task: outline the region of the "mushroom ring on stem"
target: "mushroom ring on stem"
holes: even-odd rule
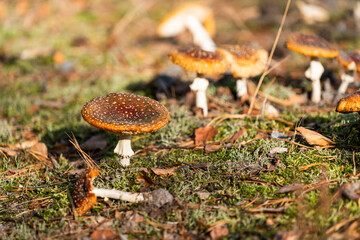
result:
[[[85,104],[81,111],[83,117],[85,121],[94,126],[119,135],[119,140],[114,152],[120,155],[120,164],[123,166],[130,166],[130,158],[134,153],[131,147],[131,136],[156,131],[165,126],[168,121],[170,116],[168,111],[165,106],[155,100],[145,97],[127,93],[111,93],[107,95],[95,98]]]
[[[206,51],[199,48],[191,48],[186,50],[177,50],[169,54],[169,57],[172,62],[180,66],[189,71],[193,71],[197,73],[198,77],[194,79],[193,84],[189,87],[196,92],[196,106],[203,110],[203,115],[207,117],[208,111],[206,96],[206,90],[209,84],[207,79],[201,75],[208,74],[220,74],[224,73],[227,69],[228,64],[224,60],[222,56],[217,53],[217,51],[213,52]]]
[[[305,73],[306,77],[312,81],[312,93],[311,100],[315,103],[319,103],[321,99],[321,87],[320,78],[324,70],[322,64],[315,59],[319,57],[328,58],[333,58],[338,55],[338,51],[332,48],[326,40],[318,36],[309,34],[295,33],[290,36],[286,43],[286,47],[291,50],[302,54],[311,57],[311,61],[310,66]]]

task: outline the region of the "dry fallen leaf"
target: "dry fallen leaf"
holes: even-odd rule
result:
[[[48,150],[46,145],[45,144],[45,143],[40,142],[38,143],[37,143],[30,148],[29,147],[29,152],[32,153],[41,160],[46,160],[48,157]]]
[[[226,224],[218,224],[220,225],[215,225],[212,229],[210,233],[210,236],[212,240],[216,240],[224,237],[228,235],[229,233],[229,232],[228,228]]]
[[[111,240],[120,239],[117,233],[114,229],[108,228],[104,228],[106,229],[96,229],[90,236],[90,240]]]
[[[0,147],[0,151],[5,153],[9,156],[14,156],[18,155],[19,151],[15,150],[11,148],[5,147]]]
[[[107,143],[106,139],[102,136],[100,135],[96,135],[98,136],[93,136],[80,145],[80,146],[84,151],[100,149],[101,150],[105,148],[107,144]]]
[[[326,137],[314,131],[306,129],[307,128],[301,127],[297,127],[296,130],[301,133],[301,134],[310,145],[313,145],[321,147],[332,147],[336,144],[333,141]]]
[[[213,139],[211,138],[215,137],[218,132],[218,131],[215,127],[211,126],[206,126],[208,127],[203,127],[196,129],[195,130],[195,144],[199,144],[204,143],[208,140]]]
[[[59,154],[68,152],[70,148],[66,144],[60,143],[56,143],[53,148],[50,148],[50,152]]]
[[[231,137],[227,140],[229,142],[233,144],[241,137],[246,133],[246,130],[243,128],[237,132]]]
[[[142,173],[138,174],[137,179],[138,182],[143,183],[144,183],[146,187],[147,187],[154,184],[154,183],[151,178],[147,175],[146,171],[139,171]]]
[[[16,149],[25,149],[30,148],[39,142],[38,141],[37,139],[36,139],[32,139],[34,140],[24,141],[26,142],[21,142],[17,143],[14,145],[12,146]]]
[[[175,174],[175,173],[178,169],[178,167],[173,167],[171,168],[166,169],[158,168],[148,168],[150,169],[144,168],[138,168],[139,171],[144,172],[152,172],[156,175],[163,176],[170,176]]]
[[[223,146],[219,143],[214,143],[216,144],[206,144],[204,148],[205,153],[208,153],[215,152],[225,147]]]
[[[278,190],[275,192],[279,194],[284,193],[294,192],[299,190],[303,188],[303,184],[296,183],[292,184],[286,185],[282,187]]]

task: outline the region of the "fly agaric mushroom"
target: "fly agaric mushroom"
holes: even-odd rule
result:
[[[156,131],[166,125],[169,119],[169,113],[165,106],[158,102],[147,97],[139,96],[127,93],[110,93],[110,94],[92,99],[84,105],[81,111],[83,117],[85,121],[94,126],[119,135],[119,140],[114,152],[120,155],[120,164],[123,166],[130,166],[130,158],[134,153],[131,147],[131,136],[144,133]]]
[[[93,169],[89,169],[86,173],[82,175],[76,183],[74,193],[74,198],[73,196],[75,207],[74,211],[75,215],[81,215],[85,213],[89,210],[96,204],[97,200],[97,199],[96,195],[92,192],[94,188],[92,183],[93,179],[99,175],[99,170],[95,168],[91,168]]]
[[[157,28],[157,32],[158,36],[163,37],[172,37],[179,34],[187,29],[192,33],[194,42],[195,44],[200,46],[204,50],[211,51],[215,51],[216,46],[211,37],[215,32],[215,23],[212,10],[207,6],[201,3],[187,3],[182,5],[169,13],[164,18],[160,23]]]
[[[336,112],[347,114],[347,113],[351,113],[356,112],[360,113],[360,91],[356,92],[355,93],[341,99],[340,100],[337,105],[336,108]]]
[[[312,95],[311,100],[315,103],[319,103],[321,99],[321,86],[320,79],[324,71],[324,68],[320,62],[316,60],[319,57],[329,58],[333,58],[338,55],[338,51],[330,47],[329,43],[324,39],[319,36],[299,33],[296,33],[291,35],[286,43],[286,47],[291,50],[311,57],[310,67],[305,71],[305,76],[312,81]]]
[[[219,74],[224,73],[227,69],[227,64],[224,60],[219,54],[203,50],[199,48],[191,48],[182,52],[177,50],[168,55],[172,62],[184,68],[189,71],[195,71],[198,75],[190,86],[191,90],[196,92],[196,107],[203,109],[203,115],[207,117],[208,111],[206,96],[206,90],[209,84],[208,80],[202,76],[205,74]]]
[[[239,78],[236,82],[236,87],[237,97],[241,97],[247,93],[247,78],[251,77],[255,77],[263,72],[268,58],[268,54],[266,50],[262,49],[256,50],[249,47],[236,45],[229,45],[217,49],[218,53],[224,56],[224,57],[230,66],[230,70],[235,78]]]
[[[151,192],[139,193],[126,192],[118,190],[113,189],[109,189],[95,188],[93,185],[93,181],[99,174],[99,170],[95,168],[89,168],[85,173],[81,175],[76,183],[74,193],[74,198],[75,207],[74,211],[75,215],[81,215],[85,213],[89,210],[95,205],[97,201],[97,197],[116,199],[135,203],[140,202],[147,201],[158,207],[160,207],[165,204],[173,201],[173,196],[166,190],[162,189],[158,189]]]
[[[354,78],[357,71],[360,72],[360,53],[355,51],[354,52],[350,52],[340,51],[338,56],[337,57],[337,58],[341,65],[345,67],[347,72],[348,71],[352,71],[353,73],[352,75],[348,74],[345,72],[340,75],[340,78],[342,82],[338,90],[338,95],[341,95],[345,93],[349,83],[354,82]]]

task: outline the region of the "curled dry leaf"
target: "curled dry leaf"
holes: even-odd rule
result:
[[[321,147],[334,147],[335,143],[333,141],[326,137],[314,131],[306,129],[307,128],[301,127],[297,127],[296,130],[301,133],[301,134],[310,145],[313,145]]]
[[[37,143],[28,149],[29,152],[41,160],[47,160],[48,158],[48,149],[45,143],[39,142]]]
[[[96,229],[90,236],[90,240],[110,240],[121,239],[118,236],[117,232],[113,229],[109,228],[105,228],[101,229]]]
[[[216,240],[224,237],[228,235],[229,233],[229,232],[228,228],[226,224],[217,224],[213,226],[210,232],[210,234],[211,240]]]
[[[0,147],[0,151],[4,153],[9,156],[14,156],[18,155],[19,151],[13,149],[8,147]]]
[[[80,145],[80,146],[84,151],[89,150],[94,150],[99,149],[101,150],[105,148],[107,144],[107,142],[105,138],[103,136],[97,135],[98,136],[93,136]]]
[[[175,173],[178,169],[177,167],[173,167],[171,168],[166,169],[158,168],[138,168],[139,171],[149,173],[149,172],[153,172],[155,175],[164,176],[170,176],[175,174]]]
[[[142,173],[138,174],[137,179],[138,182],[143,183],[144,183],[146,187],[147,187],[154,184],[154,183],[151,178],[147,175],[146,171],[142,171],[140,172]]]
[[[241,137],[246,133],[246,132],[245,128],[243,128],[237,132],[227,140],[229,142],[233,144]]]
[[[214,143],[216,144],[206,144],[204,148],[205,153],[208,153],[215,152],[225,147],[223,146],[219,143]]]
[[[205,126],[207,127],[202,127],[195,130],[195,144],[199,144],[204,143],[209,140],[216,136],[216,135],[218,132],[218,131],[215,127],[211,126]]]
[[[359,204],[360,197],[357,192],[359,191],[360,187],[360,182],[355,182],[353,183],[344,183],[340,188],[340,192],[341,190],[342,195],[348,198],[353,201],[357,202]]]
[[[21,149],[25,149],[30,148],[39,142],[38,141],[37,139],[36,139],[32,139],[34,140],[24,141],[26,142],[21,142],[17,143],[10,148]]]
[[[277,191],[275,192],[279,194],[284,193],[288,193],[297,191],[303,188],[303,184],[295,183],[294,184],[290,184],[282,187]]]

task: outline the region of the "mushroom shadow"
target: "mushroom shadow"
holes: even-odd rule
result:
[[[93,127],[78,124],[70,127],[63,127],[54,131],[46,131],[42,137],[41,141],[44,142],[49,149],[49,154],[53,156],[57,156],[62,155],[70,161],[77,160],[81,157],[77,153],[77,151],[70,141],[74,136],[80,145],[87,140],[93,136],[98,135],[102,136],[106,139],[107,145],[102,149],[95,149],[90,151],[86,151],[94,160],[98,160],[106,156],[109,156],[114,154],[113,150],[118,140],[116,135],[109,133],[110,132],[100,130]]]
[[[145,82],[134,82],[127,85],[125,88],[135,93],[142,92],[147,96],[161,100],[165,98],[180,98],[186,95],[190,90],[189,83],[182,81],[183,69],[179,66],[175,65],[171,65],[163,71],[157,75],[155,75],[151,81],[147,83]]]

